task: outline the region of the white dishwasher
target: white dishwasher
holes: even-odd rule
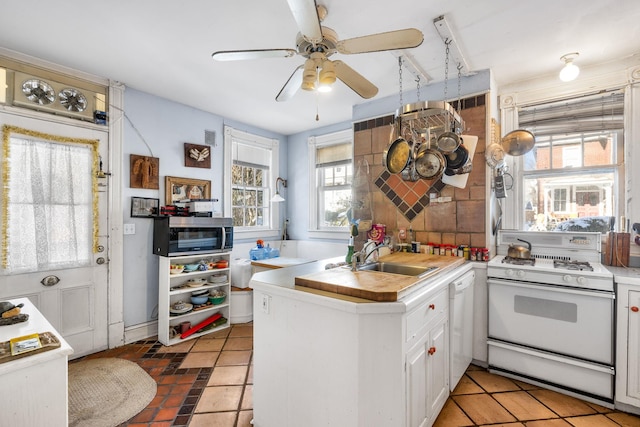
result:
[[[450,390],[453,391],[471,362],[473,354],[473,309],[475,272],[471,270],[460,277],[451,283],[449,289],[450,301],[449,308],[450,348],[450,382]]]

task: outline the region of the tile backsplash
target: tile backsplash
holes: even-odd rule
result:
[[[473,168],[469,175],[466,187],[461,189],[446,185],[440,180],[403,181],[400,174],[390,174],[383,164],[383,154],[390,142],[391,128],[394,119],[392,115],[360,122],[354,124],[354,158],[355,170],[353,199],[354,217],[366,222],[385,224],[388,235],[393,233],[397,237],[397,232],[400,227],[413,230],[414,239],[423,243],[427,242],[487,247],[485,224],[486,188],[486,171],[485,152],[487,131],[485,95],[462,99],[461,115],[465,122],[464,134],[479,136],[473,163]],[[360,233],[356,240],[356,246],[361,245],[366,239],[366,233]],[[446,198],[452,201],[437,202],[437,197]],[[431,195],[435,195],[436,199],[431,199]]]

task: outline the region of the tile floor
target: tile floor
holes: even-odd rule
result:
[[[250,323],[233,325],[225,330],[169,347],[164,346],[154,339],[145,340],[91,355],[86,358],[119,357],[136,362],[158,382],[157,396],[144,410],[120,427],[161,427],[178,426],[201,427],[251,427],[253,374],[252,367],[252,347],[253,327]],[[435,427],[491,426],[496,427],[640,427],[640,417],[616,411],[524,383],[489,373],[484,369],[471,365],[451,395],[436,422]]]

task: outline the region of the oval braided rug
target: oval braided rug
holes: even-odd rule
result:
[[[128,420],[144,409],[156,395],[157,385],[154,379],[135,363],[120,358],[104,358],[83,360],[76,363],[72,362],[68,365],[69,415],[69,427],[115,427]]]

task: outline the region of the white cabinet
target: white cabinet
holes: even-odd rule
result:
[[[165,345],[171,345],[229,327],[230,307],[230,271],[229,266],[231,253],[217,253],[170,257],[159,257],[159,294],[158,317],[158,340]],[[183,314],[176,314],[172,309],[177,302],[181,301],[187,304],[191,304],[192,291],[208,290],[210,294],[212,290],[222,290],[226,296],[223,302],[218,304],[209,303],[202,305],[194,305],[193,309]],[[182,339],[180,331],[182,322],[189,322],[194,327],[204,321],[209,320],[218,313],[228,321],[217,326],[209,327]],[[199,270],[174,274],[170,272],[170,265],[185,265],[198,263],[209,266],[207,270]],[[219,260],[227,260],[227,268],[215,268]],[[204,284],[197,283],[198,279],[203,280]]]
[[[424,334],[415,340],[416,344],[407,354],[406,363],[407,407],[409,427],[420,427],[431,426],[442,408],[446,402],[449,392],[449,341],[448,314],[448,288],[443,289],[414,311],[408,315],[408,319],[417,316],[424,318],[432,317],[424,325]],[[421,314],[426,312],[426,316]]]
[[[640,366],[638,362],[640,355],[640,287],[631,285],[618,284],[617,318],[616,379],[616,388],[615,399],[617,408],[640,415]]]

